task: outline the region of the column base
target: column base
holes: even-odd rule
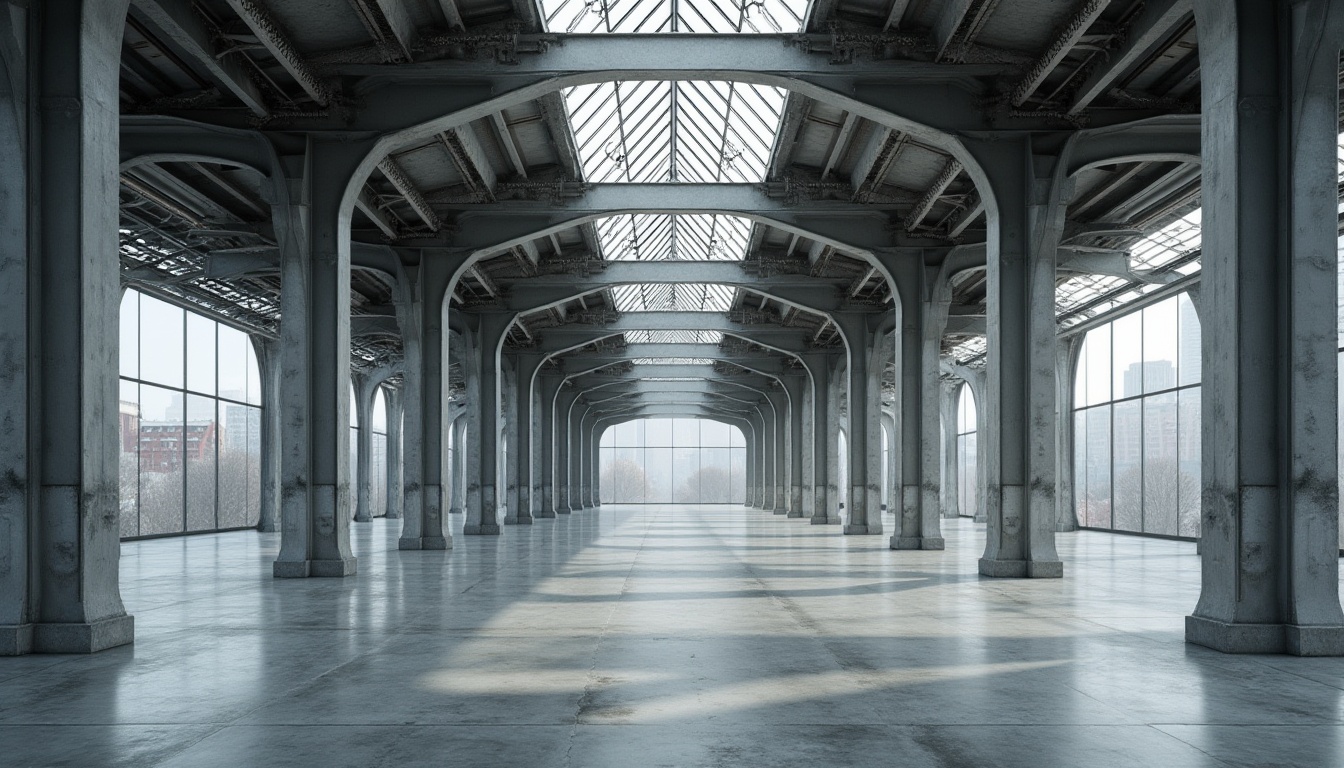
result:
[[[810,523],[814,525],[822,525],[837,524],[838,522],[827,517],[814,515],[810,519]]]
[[[351,576],[357,574],[357,557],[328,560],[278,561],[273,562],[273,577],[278,578],[340,577]]]
[[[555,511],[557,515],[568,515],[572,513],[572,510],[568,507],[556,507]]]
[[[1186,642],[1230,654],[1289,654],[1299,656],[1344,656],[1344,626],[1321,626],[1277,624],[1231,623],[1195,616],[1186,616]]]
[[[531,525],[534,519],[530,516],[524,516],[514,517],[506,516],[503,521],[505,525]]]
[[[359,522],[363,523],[372,522],[373,518],[369,516],[358,516],[358,515],[353,518],[354,522]]]
[[[980,575],[993,578],[1063,578],[1063,565],[1061,561],[992,560],[982,557],[979,561],[979,571]]]
[[[389,512],[385,514],[385,519],[392,520],[399,519],[403,518],[400,512],[389,511]]]
[[[33,635],[33,624],[21,624],[19,625],[0,625],[0,656],[17,656],[32,653]]]
[[[788,510],[785,508],[776,508],[772,511],[774,515],[786,516],[788,514]]]
[[[540,510],[535,516],[539,519],[553,519],[557,517],[557,513],[553,510]]]
[[[845,524],[842,532],[847,535],[862,535],[879,534],[883,531],[880,525],[861,525]]]
[[[890,542],[890,548],[894,550],[945,550],[945,539],[941,537],[912,537],[892,536]]]
[[[277,523],[259,523],[257,527],[258,532],[265,533],[269,533],[278,532],[280,529]]]
[[[406,537],[398,540],[398,550],[448,550],[452,548],[451,537],[443,536],[428,536],[426,537]]]
[[[460,507],[453,507],[448,510],[448,514],[462,514],[464,510]]]
[[[805,514],[802,510],[791,510],[787,513],[787,517],[793,519],[801,519],[807,516]]]
[[[76,623],[39,623],[20,627],[27,627],[30,634],[29,653],[46,653],[87,654],[134,643],[134,617],[123,615],[92,622]]]
[[[464,534],[469,535],[500,535],[502,531],[500,524],[469,524],[464,527]]]

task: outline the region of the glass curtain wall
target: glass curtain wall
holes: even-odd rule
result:
[[[1079,525],[1085,527],[1191,538],[1200,536],[1200,431],[1201,331],[1195,308],[1188,295],[1180,293],[1087,332],[1075,376],[1074,444],[1075,508]]]
[[[960,389],[957,410],[957,486],[959,515],[965,517],[975,517],[979,506],[977,447],[977,408],[971,387],[963,384]]]
[[[719,422],[700,419],[647,419],[627,422],[605,429],[599,444],[600,495],[602,503],[745,503],[746,452],[745,439],[739,429]]]
[[[127,289],[121,302],[119,379],[120,523],[122,538],[233,529],[255,526],[259,519],[261,450],[261,390],[259,369],[249,337],[241,331],[137,291]]]

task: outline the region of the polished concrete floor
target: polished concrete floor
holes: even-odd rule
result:
[[[122,593],[137,622],[137,644],[89,657],[0,657],[0,766],[576,766],[1108,766],[1341,766],[1344,758],[1344,660],[1225,656],[1182,643],[1182,620],[1197,598],[1198,561],[1191,544],[1085,532],[1059,536],[1065,580],[994,581],[975,575],[984,526],[950,521],[947,552],[892,552],[885,537],[845,537],[838,530],[735,507],[605,507],[487,537],[458,537],[452,552],[398,552],[395,520],[354,525],[360,572],[354,579],[277,581],[268,576],[279,538],[245,532],[124,544]]]

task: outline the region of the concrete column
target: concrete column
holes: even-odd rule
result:
[[[807,386],[807,380],[802,370],[796,374],[782,377],[782,382],[788,398],[787,426],[788,430],[787,453],[789,461],[788,482],[789,482],[787,516],[791,518],[803,518],[805,514],[803,501],[806,493],[810,492],[810,482],[806,481],[803,462],[803,455],[805,447],[804,422],[804,399]]]
[[[811,445],[814,463],[812,524],[830,524],[838,521],[838,517],[832,513],[838,509],[838,503],[829,492],[831,471],[834,464],[833,444],[837,430],[833,420],[838,417],[838,412],[833,409],[833,373],[834,361],[823,355],[814,355],[808,362],[813,378],[812,386],[813,428]]]
[[[581,400],[577,392],[574,397],[570,398],[565,417],[568,452],[567,461],[568,483],[568,504],[571,512],[581,511],[584,507],[582,491],[582,450],[579,426]]]
[[[251,338],[258,363],[262,405],[260,432],[261,463],[260,472],[260,502],[258,530],[262,532],[274,532],[280,530],[280,419],[281,409],[279,397],[279,342],[274,339],[252,336]]]
[[[1058,342],[1056,350],[1056,427],[1058,431],[1056,440],[1057,488],[1055,530],[1065,532],[1078,530],[1074,492],[1074,423],[1073,410],[1075,373],[1084,338],[1084,334],[1076,334]]]
[[[453,542],[443,524],[443,435],[446,424],[443,403],[446,393],[444,377],[447,346],[444,331],[444,301],[451,270],[443,251],[427,249],[421,253],[419,266],[407,269],[404,294],[397,302],[398,319],[403,338],[402,437],[402,498],[403,526],[397,547],[407,550],[448,550]]]
[[[572,475],[571,458],[573,454],[570,427],[570,413],[577,392],[571,383],[562,380],[557,386],[554,404],[552,428],[554,433],[555,510],[557,515],[573,513],[573,502],[570,491]]]
[[[579,441],[581,461],[581,473],[582,483],[581,488],[583,508],[590,509],[595,507],[594,488],[595,457],[594,440],[594,427],[593,423],[598,414],[590,406],[582,410],[579,419]]]
[[[541,489],[540,493],[541,503],[537,518],[553,518],[557,517],[556,498],[557,459],[556,444],[555,401],[562,377],[554,374],[542,374],[537,377],[540,406],[540,439],[541,455],[538,467]]]
[[[1344,622],[1338,586],[1337,352],[1336,303],[1338,61],[1344,5],[1323,0],[1288,3],[1195,0],[1203,78],[1204,258],[1200,308],[1203,321],[1203,430],[1202,591],[1194,612],[1186,621],[1186,641],[1226,652],[1344,655]]]
[[[117,256],[118,88],[121,42],[127,2],[56,1],[8,5],[0,18],[0,156],[0,359],[0,569],[0,655],[92,652],[133,642],[134,622],[125,612],[119,593],[119,449],[117,411],[119,268]]]
[[[597,508],[601,506],[600,497],[600,433],[597,423],[593,424],[587,433],[588,449],[585,455],[588,462],[588,476],[590,480],[590,506]]]
[[[778,422],[772,402],[767,398],[767,404],[760,409],[763,422],[763,447],[762,497],[761,508],[774,513],[777,509],[776,500],[778,457],[778,441],[779,437]]]
[[[533,418],[533,382],[534,376],[543,358],[538,353],[514,353],[513,358],[511,391],[513,403],[511,422],[513,427],[510,433],[515,439],[510,446],[510,456],[517,487],[513,492],[516,496],[516,502],[512,501],[504,524],[533,524],[532,476],[534,471],[532,466],[534,441],[532,436]]]
[[[450,426],[453,431],[454,459],[452,468],[450,514],[464,514],[467,502],[468,468],[468,455],[472,448],[468,442],[468,420],[464,409],[458,409]]]
[[[745,487],[745,496],[744,507],[755,508],[755,485],[758,472],[757,459],[757,441],[755,423],[749,418],[745,418],[746,424],[743,431],[746,448]]]
[[[477,315],[480,322],[479,338],[476,349],[478,361],[477,375],[480,381],[479,397],[470,400],[471,415],[479,424],[479,449],[470,453],[479,463],[479,501],[469,493],[467,515],[464,533],[471,535],[499,535],[501,531],[499,520],[500,507],[503,500],[499,494],[502,489],[499,442],[501,435],[499,414],[502,401],[500,381],[500,352],[503,338],[512,322],[512,315],[500,312],[482,312]]]
[[[810,520],[815,514],[816,482],[815,484],[817,462],[814,449],[816,432],[814,395],[815,375],[805,360],[804,366],[808,373],[802,389],[803,394],[800,415],[802,423],[802,443],[800,449],[802,457],[802,486],[801,511],[803,517]]]
[[[403,408],[402,389],[387,389],[385,395],[387,426],[386,507],[386,518],[399,520],[402,516],[402,413]]]
[[[959,488],[960,468],[958,464],[958,397],[961,384],[955,381],[941,380],[940,385],[941,436],[943,458],[940,473],[940,495],[942,514],[945,519],[956,519],[961,515],[960,507]]]
[[[372,473],[371,461],[372,447],[372,411],[377,385],[372,383],[368,375],[354,372],[351,378],[355,393],[355,401],[353,405],[356,411],[357,433],[357,443],[355,477],[355,513],[354,520],[358,522],[371,522],[372,518],[370,510],[372,501],[371,489]]]
[[[987,174],[995,203],[989,209],[989,235],[987,259],[988,397],[982,420],[982,437],[998,447],[998,455],[990,454],[987,547],[978,567],[981,575],[1011,578],[1062,577],[1063,568],[1054,547],[1056,466],[1055,302],[1056,254],[1062,232],[1069,179],[1052,177],[1062,166],[1056,158],[1035,154],[1030,139],[967,143]]]
[[[894,276],[900,297],[899,388],[902,457],[901,530],[890,542],[892,549],[916,549],[941,550],[946,546],[941,531],[939,472],[942,458],[941,433],[941,340],[946,325],[951,298],[950,283],[945,281],[935,295],[929,291],[929,279],[922,262],[907,258],[894,263]]]
[[[534,375],[529,383],[528,390],[530,419],[528,424],[529,444],[528,466],[529,514],[534,518],[540,516],[543,500],[543,488],[544,460],[542,442],[542,408],[538,377]]]
[[[879,431],[881,379],[881,352],[875,347],[879,336],[876,332],[881,314],[841,313],[834,318],[843,332],[848,349],[847,369],[848,421],[848,499],[845,534],[876,534],[881,532],[879,479],[881,474],[881,456]]]
[[[354,575],[357,565],[349,544],[350,505],[348,411],[350,315],[350,248],[347,212],[343,213],[343,196],[363,159],[372,148],[372,142],[326,140],[309,137],[304,157],[288,158],[291,183],[299,187],[298,199],[291,204],[274,206],[273,220],[279,245],[282,283],[281,307],[282,501],[282,543],[273,571],[276,577],[341,576]]]

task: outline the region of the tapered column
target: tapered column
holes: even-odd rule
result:
[[[1070,181],[1053,175],[1062,167],[1056,157],[1035,155],[1030,139],[968,144],[986,171],[995,201],[990,212],[987,258],[988,355],[987,360],[988,395],[983,420],[983,437],[997,446],[989,468],[987,545],[979,566],[981,575],[1011,578],[1061,577],[1064,571],[1054,546],[1056,465],[1055,305],[1056,255],[1063,229],[1063,217]]]
[[[479,461],[478,500],[469,493],[467,515],[464,532],[469,535],[500,535],[499,515],[502,499],[499,493],[503,487],[501,480],[500,451],[501,427],[499,418],[501,403],[500,372],[500,352],[503,338],[512,321],[512,315],[500,312],[481,312],[478,316],[480,324],[476,353],[479,361],[477,371],[480,382],[480,395],[470,403],[471,413],[479,424],[479,449],[471,454]]]
[[[371,510],[372,497],[371,490],[372,470],[371,466],[372,442],[372,411],[376,387],[366,374],[354,373],[351,378],[355,393],[355,401],[352,406],[356,409],[357,441],[354,496],[356,501],[354,521],[359,522],[372,522]]]
[[[595,422],[587,433],[588,446],[586,456],[588,469],[587,474],[590,484],[590,505],[594,508],[601,507],[600,496],[600,432]]]
[[[539,422],[540,432],[541,459],[538,468],[541,485],[541,507],[536,516],[542,518],[555,518],[557,514],[556,488],[557,474],[555,403],[562,377],[555,374],[540,374],[538,378],[538,387],[541,412]]]
[[[1322,0],[1288,3],[1195,0],[1203,90],[1203,273],[1200,306],[1202,325],[1202,590],[1193,614],[1186,621],[1186,641],[1228,652],[1344,655],[1344,619],[1338,598],[1338,332],[1336,327],[1338,70],[1343,5]]]
[[[468,467],[468,457],[471,447],[468,442],[468,419],[463,409],[458,409],[452,421],[454,456],[451,481],[451,499],[450,514],[464,514],[467,503]]]
[[[760,409],[763,422],[763,460],[761,508],[773,513],[776,509],[777,470],[778,466],[778,423],[772,403],[769,403],[767,397],[767,404]]]
[[[960,391],[959,382],[942,379],[940,389],[940,401],[943,459],[941,469],[941,491],[940,498],[943,518],[954,519],[960,516],[960,468],[958,462],[959,447],[958,442],[958,395]]]
[[[847,368],[848,426],[848,499],[845,534],[875,534],[881,532],[880,506],[881,446],[879,433],[881,353],[875,346],[878,338],[876,327],[882,318],[878,314],[842,313],[836,315],[836,322],[843,331],[848,349]]]
[[[804,398],[807,386],[807,381],[801,370],[796,374],[783,377],[782,382],[788,398],[787,429],[787,456],[789,464],[788,479],[787,516],[791,518],[801,518],[805,516],[804,501],[805,494],[810,492],[810,481],[805,480],[803,457],[805,443],[804,434]]]
[[[279,247],[281,272],[282,542],[273,570],[275,577],[346,576],[356,573],[356,560],[350,551],[349,528],[351,519],[348,394],[350,367],[350,274],[349,211],[343,210],[343,195],[372,143],[327,141],[309,137],[305,156],[294,159],[291,171],[300,196],[289,205],[274,205],[273,220]]]
[[[573,473],[571,465],[572,458],[570,421],[571,407],[578,394],[572,383],[562,379],[557,386],[553,416],[554,444],[555,508],[557,515],[570,514],[574,509],[575,500],[570,491]]]
[[[281,410],[279,396],[280,383],[279,344],[275,339],[251,336],[258,364],[261,389],[262,410],[260,417],[260,450],[261,454],[259,514],[258,530],[262,532],[274,532],[280,530],[280,418]]]
[[[815,355],[809,361],[813,379],[812,388],[813,423],[812,446],[814,470],[813,487],[814,502],[811,520],[812,524],[830,524],[838,522],[838,502],[830,492],[832,470],[834,463],[834,437],[838,431],[834,422],[832,377],[834,362],[829,356]]]
[[[92,652],[133,642],[133,619],[125,613],[119,592],[118,306],[121,294],[117,254],[118,74],[127,2],[56,1],[7,5],[0,18],[0,144],[6,148],[0,161],[0,397],[0,585],[0,655]]]
[[[581,397],[570,398],[565,418],[568,449],[568,498],[570,510],[574,512],[581,511],[584,507],[582,491],[582,450],[579,421],[581,414]]]
[[[533,378],[543,359],[542,355],[535,353],[516,353],[513,357],[513,371],[514,385],[512,389],[514,404],[512,416],[514,443],[510,447],[510,455],[515,467],[517,506],[511,506],[505,520],[505,524],[531,524],[533,520],[533,509],[535,504],[532,493],[533,459]]]
[[[446,424],[444,415],[446,346],[443,301],[452,269],[448,254],[438,248],[421,251],[418,267],[406,267],[406,285],[397,307],[403,338],[403,401],[402,495],[403,525],[398,547],[407,550],[446,550],[452,548],[452,540],[443,524],[443,437]]]
[[[402,445],[403,389],[387,389],[385,396],[387,425],[386,508],[386,518],[391,519],[400,519],[402,515],[403,494],[402,487]]]

